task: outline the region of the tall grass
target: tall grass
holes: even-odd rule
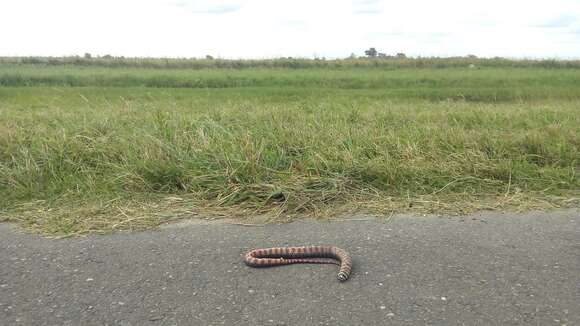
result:
[[[279,90],[275,88],[206,90],[190,89],[108,88],[0,88],[0,207],[5,217],[38,227],[45,232],[65,234],[134,226],[142,210],[125,211],[132,201],[145,198],[153,203],[167,197],[184,199],[196,207],[227,207],[255,212],[276,212],[283,215],[304,214],[346,206],[370,209],[387,206],[398,211],[422,205],[435,211],[498,207],[500,202],[572,204],[579,191],[580,119],[578,101],[498,103],[471,103],[464,101],[422,102],[392,101],[377,88],[327,94],[306,88]],[[70,209],[76,207],[97,207],[89,213]],[[150,223],[158,223],[164,219],[149,218]],[[159,210],[159,206],[147,206],[149,211]]]
[[[512,61],[501,59],[466,59],[314,60],[292,59],[248,61],[224,60],[154,59],[0,58],[0,219],[15,220],[46,233],[67,234],[104,231],[125,228],[146,228],[177,216],[200,212],[211,215],[226,211],[240,215],[268,214],[280,217],[335,214],[344,209],[377,212],[418,210],[436,212],[461,212],[482,209],[578,206],[580,193],[580,72],[575,61]]]

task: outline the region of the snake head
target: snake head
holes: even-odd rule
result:
[[[348,279],[348,275],[347,274],[343,272],[339,272],[337,277],[340,282],[344,282]]]

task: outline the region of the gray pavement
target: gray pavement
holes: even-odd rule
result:
[[[327,222],[307,221],[261,227],[250,227],[220,223],[196,222],[173,224],[156,231],[57,240],[26,234],[13,225],[0,224],[0,325],[580,325],[580,215],[577,209],[556,212],[517,214],[484,213],[461,217],[433,217],[399,216],[385,222],[380,220]],[[352,277],[346,284],[336,281],[337,265],[296,265],[265,269],[250,269],[243,264],[242,257],[247,250],[261,247],[310,244],[328,244],[340,246],[352,252],[355,268]]]

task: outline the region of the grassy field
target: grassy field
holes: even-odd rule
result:
[[[192,70],[164,69],[58,66],[16,65],[0,65],[0,87],[46,86],[67,87],[125,87],[209,89],[240,88],[258,90],[265,98],[269,98],[270,92],[262,92],[262,88],[276,88],[276,93],[288,93],[289,88],[307,88],[313,91],[317,89],[325,93],[341,90],[368,90],[365,95],[381,99],[423,99],[433,101],[452,99],[464,99],[470,101],[491,102],[521,100],[579,99],[580,69],[550,69],[494,68],[478,69],[458,68],[436,69],[398,69],[366,68],[334,69],[317,68],[307,69],[267,69],[263,68],[247,69],[204,69]],[[306,90],[299,90],[293,93],[300,95]]]
[[[279,220],[308,216],[327,217],[349,212],[367,212],[388,215],[395,212],[463,213],[483,209],[535,209],[580,206],[580,69],[540,67],[427,68],[359,67],[318,67],[303,69],[252,67],[244,69],[218,68],[189,69],[31,64],[0,63],[0,219],[16,221],[32,229],[55,236],[126,229],[145,229],[166,221],[196,215],[213,217],[266,215]]]

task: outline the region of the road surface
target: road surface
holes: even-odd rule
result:
[[[173,224],[155,231],[55,240],[24,233],[14,225],[0,223],[0,325],[570,325],[580,325],[580,212],[575,209],[555,212],[518,214],[484,213],[461,217],[428,217],[398,216],[389,221],[369,220],[330,222],[306,220],[283,225],[252,227],[211,222],[188,222]],[[251,248],[307,244],[332,244],[348,249],[354,258],[355,268],[351,279],[344,284],[336,280],[337,265],[297,265],[263,269],[250,269],[243,264],[242,255]]]

